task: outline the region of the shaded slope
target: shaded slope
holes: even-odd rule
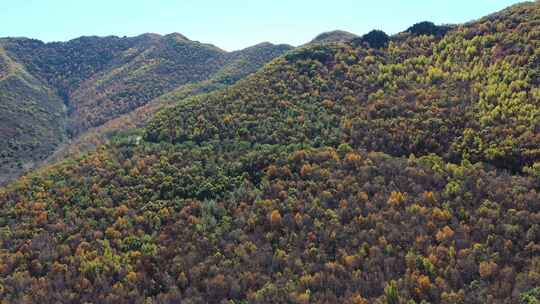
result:
[[[42,161],[46,155],[51,154],[65,138],[65,107],[60,97],[38,80],[31,76],[23,67],[16,63],[0,48],[0,148],[0,185],[22,170],[32,167],[36,163]]]

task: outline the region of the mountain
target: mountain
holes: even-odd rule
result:
[[[175,35],[166,35],[140,47],[131,48],[120,56],[130,58],[125,64],[113,66],[83,82],[77,90],[70,95],[73,105],[73,111],[70,122],[74,133],[78,133],[82,130],[99,125],[112,118],[136,108],[163,94],[172,90],[180,85],[205,80],[220,69],[226,62],[225,52],[215,47],[187,40],[183,36]]]
[[[309,44],[323,43],[340,42],[346,42],[351,40],[358,37],[357,36],[357,35],[350,33],[346,31],[338,30],[334,30],[336,31],[333,31],[322,33],[315,37]]]
[[[261,70],[230,85],[204,95],[191,96],[177,92],[169,96],[177,102],[159,111],[143,127],[116,133],[109,143],[84,156],[54,164],[18,180],[0,192],[0,299],[9,303],[39,302],[44,303],[441,303],[535,303],[540,300],[540,193],[540,160],[538,156],[538,66],[540,3],[524,3],[466,24],[447,27],[415,27],[390,37],[378,30],[348,42],[313,44],[291,51],[265,65]]]
[[[0,92],[13,95],[2,97],[2,103],[7,109],[3,113],[11,118],[4,123],[17,130],[0,133],[0,153],[12,155],[21,149],[26,151],[18,159],[3,158],[0,167],[0,183],[7,181],[29,168],[46,161],[53,151],[71,148],[71,143],[65,139],[72,139],[85,145],[92,145],[80,137],[89,138],[85,133],[89,128],[98,128],[123,115],[135,116],[131,112],[170,92],[205,81],[231,83],[253,72],[265,63],[293,48],[286,45],[263,44],[235,52],[226,52],[214,46],[190,40],[180,34],[176,33],[168,35],[146,34],[131,38],[107,37],[82,37],[66,42],[44,43],[40,41],[26,38],[0,38],[3,61],[19,67],[31,81],[33,87],[40,90],[39,103],[45,109],[28,112],[31,107],[26,102],[35,103],[36,93],[25,89],[18,92],[7,85]],[[36,130],[31,130],[14,122],[36,126]],[[24,145],[22,149],[13,145]],[[198,86],[206,87],[205,82]],[[154,103],[154,109],[160,108]]]
[[[319,146],[336,146],[344,142],[354,147],[383,152],[394,156],[423,155],[434,153],[451,162],[470,161],[484,161],[498,168],[519,171],[539,160],[539,96],[537,90],[539,65],[534,15],[537,5],[518,6],[520,11],[510,9],[476,22],[458,27],[444,36],[419,36],[405,32],[391,38],[386,48],[369,48],[369,38],[360,38],[368,44],[359,43],[318,45],[302,48],[279,59],[240,85],[178,105],[172,110],[160,113],[148,127],[147,136],[149,140],[174,142],[240,139],[254,143],[272,144],[283,143],[304,143]]]

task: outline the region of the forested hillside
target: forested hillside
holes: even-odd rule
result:
[[[274,144],[293,142],[335,146],[342,142],[350,143],[353,147],[383,152],[396,156],[438,154],[446,160],[456,162],[466,159],[474,162],[485,161],[497,167],[518,171],[539,159],[539,100],[540,28],[537,23],[537,5],[530,4],[507,10],[474,23],[458,27],[444,36],[436,35],[421,35],[405,32],[385,42],[383,48],[369,48],[369,39],[358,39],[349,44],[318,45],[301,49],[284,57],[242,84],[213,95],[208,95],[177,106],[174,110],[161,113],[149,126],[147,135],[150,140],[166,140],[171,142],[219,140],[238,138],[251,142]]]
[[[131,116],[134,125],[141,125],[144,121],[140,120],[137,113],[152,113],[161,108],[162,103],[156,102],[149,106],[152,110],[142,108],[153,100],[175,90],[186,92],[186,96],[214,89],[209,83],[230,84],[255,71],[267,62],[292,48],[286,45],[263,44],[235,52],[226,52],[214,46],[197,42],[176,33],[164,36],[148,34],[127,38],[111,37],[82,37],[66,42],[44,43],[38,40],[22,38],[0,38],[2,66],[8,66],[6,62],[16,66],[32,79],[32,88],[47,93],[40,93],[40,106],[46,108],[44,112],[32,111],[28,103],[35,99],[35,93],[5,84],[1,88],[3,112],[9,119],[2,122],[17,130],[0,133],[0,140],[11,143],[0,142],[0,153],[12,155],[16,150],[13,146],[23,145],[27,156],[17,159],[3,158],[0,167],[0,184],[18,175],[25,169],[41,163],[61,146],[58,155],[64,155],[64,150],[77,150],[79,146],[93,147],[96,140],[87,140],[94,135],[84,133],[90,128],[97,128],[111,132],[115,130],[113,120],[123,115]],[[36,130],[26,129],[18,124],[36,125]],[[43,116],[52,112],[55,120],[46,120]],[[59,134],[45,134],[45,129],[50,129]],[[186,85],[204,89],[199,90],[186,89]],[[77,143],[75,148],[67,139],[74,139]]]
[[[14,62],[0,46],[0,185],[26,168],[32,167],[35,162],[40,162],[49,154],[53,152],[55,147],[65,139],[65,107],[61,99],[52,91],[46,87],[37,79],[31,75],[19,64]]]
[[[221,89],[236,82],[261,68],[266,63],[292,49],[292,47],[287,45],[275,45],[268,43],[264,43],[239,51],[228,53],[228,62],[210,77],[203,81],[182,85],[175,89],[154,99],[143,106],[139,107],[128,113],[108,121],[102,125],[88,130],[82,135],[56,151],[54,155],[50,157],[49,162],[60,160],[66,157],[78,156],[83,153],[93,150],[98,146],[107,143],[110,138],[118,132],[131,129],[144,127],[157,111],[174,105],[177,101],[193,96]]]
[[[63,161],[22,178],[0,192],[0,298],[8,303],[383,303],[538,303],[540,299],[540,166],[539,104],[540,3],[524,3],[464,25],[438,26],[425,21],[391,37],[378,30],[345,42],[315,43],[285,54],[255,73],[231,85],[207,94],[190,97],[182,89],[167,96],[177,103],[160,111],[143,127],[122,132],[95,151],[80,158]]]

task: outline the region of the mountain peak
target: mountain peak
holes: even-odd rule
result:
[[[177,32],[175,32],[165,35],[165,38],[171,38],[180,41],[189,41],[189,39],[184,35]]]
[[[154,39],[158,39],[162,37],[162,35],[155,33],[144,33],[139,35],[136,37],[143,38]]]
[[[357,37],[359,37],[357,35],[346,31],[340,30],[335,30],[333,31],[325,32],[318,35],[311,41],[310,40],[310,44],[316,43],[320,43],[341,42],[348,41]]]

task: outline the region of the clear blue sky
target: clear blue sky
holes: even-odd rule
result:
[[[105,35],[133,36],[147,32],[164,34],[174,32],[182,33],[191,39],[214,44],[226,50],[235,50],[265,41],[297,45],[305,43],[321,32],[337,29],[345,30],[358,34],[363,34],[374,28],[382,29],[390,34],[398,32],[419,21],[428,20],[438,23],[458,23],[470,21],[522,1],[502,0],[341,0],[140,0],[0,0],[0,37],[12,36],[22,36],[49,41],[63,41],[85,35]]]

